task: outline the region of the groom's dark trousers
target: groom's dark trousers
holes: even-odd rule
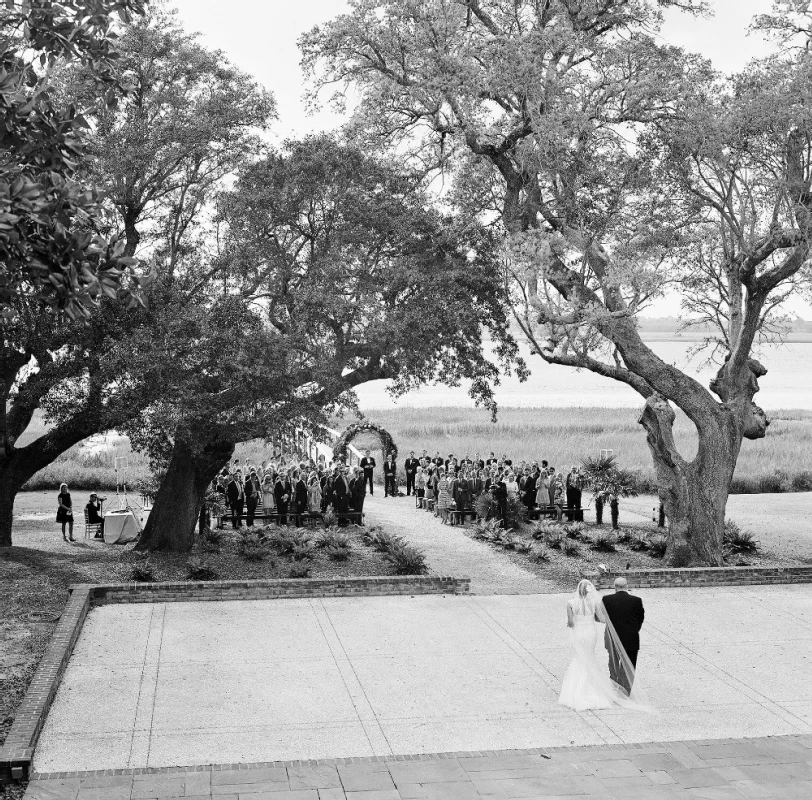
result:
[[[644,619],[644,607],[641,599],[624,591],[618,591],[603,597],[603,604],[621,643],[633,666],[635,667],[640,646],[639,635]],[[619,655],[614,652],[607,632],[605,636],[605,642],[609,655],[610,676],[614,682],[623,687],[630,693],[631,686],[625,672],[622,668]]]

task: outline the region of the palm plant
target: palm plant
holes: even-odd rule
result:
[[[619,516],[619,498],[636,496],[638,492],[636,486],[636,474],[630,470],[622,469],[617,465],[614,455],[595,458],[588,457],[582,460],[582,473],[586,486],[593,492],[596,514],[596,524],[602,524],[603,507],[607,501],[610,505],[612,528],[617,531]]]

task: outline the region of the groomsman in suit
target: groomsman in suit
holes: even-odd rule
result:
[[[419,465],[419,461],[415,458],[414,451],[410,451],[410,457],[405,460],[404,465],[406,477],[406,493],[409,497],[415,489],[415,479],[417,468]]]
[[[439,451],[436,451],[435,456],[431,461],[437,467],[445,466],[445,462],[441,456]]]
[[[254,519],[257,507],[262,495],[261,485],[254,467],[251,467],[244,487],[246,510],[247,508],[247,518],[246,523],[247,527],[252,527],[254,523]]]
[[[232,513],[232,523],[234,529],[240,529],[240,518],[243,512],[245,495],[240,474],[235,471],[231,476],[226,488],[226,493]]]
[[[292,493],[292,487],[290,479],[287,474],[280,474],[274,488],[274,494],[278,515],[278,521],[279,525],[287,525],[288,520],[287,516]]]
[[[364,457],[360,460],[360,466],[363,471],[364,481],[364,487],[366,491],[366,484],[369,483],[369,491],[371,495],[374,494],[373,487],[373,481],[374,469],[376,465],[375,459],[370,455],[370,450],[366,449]]]
[[[619,577],[614,580],[615,593],[602,598],[604,608],[633,667],[635,668],[640,647],[639,633],[645,618],[644,608],[641,598],[628,594],[628,584],[625,578]],[[608,632],[605,632],[605,644],[610,656],[609,661],[610,675],[613,681],[624,688],[629,694],[632,688],[628,681],[626,671],[622,669],[620,656],[611,645],[611,639]]]
[[[396,479],[397,469],[393,454],[389,453],[385,462],[384,467],[385,497],[390,495],[395,497],[396,491]]]

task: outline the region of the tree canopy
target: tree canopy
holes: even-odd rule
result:
[[[333,87],[333,97],[342,103],[350,86],[360,97],[351,126],[369,146],[394,148],[428,170],[442,170],[456,178],[454,200],[487,219],[495,209],[507,238],[505,261],[513,296],[514,317],[536,353],[550,363],[587,369],[633,387],[646,401],[641,419],[652,451],[669,520],[669,557],[675,562],[721,563],[724,506],[742,439],[765,436],[767,417],[752,401],[765,368],[751,357],[755,337],[805,265],[808,253],[809,156],[810,126],[805,114],[809,84],[803,57],[754,63],[743,75],[726,81],[704,61],[655,37],[664,6],[700,12],[702,3],[521,1],[508,4],[493,0],[353,0],[349,12],[302,37],[303,63],[314,79],[315,93]],[[726,293],[729,309],[719,316],[724,363],[709,388],[658,356],[642,339],[635,320],[648,303],[670,286],[695,299]],[[681,456],[672,438],[673,402],[697,426],[700,450],[691,462]]]
[[[136,262],[124,255],[124,242],[101,236],[98,223],[102,195],[97,185],[84,174],[89,125],[86,115],[102,104],[113,106],[126,86],[118,81],[115,20],[126,22],[143,11],[143,0],[71,0],[60,3],[12,2],[0,8],[0,141],[3,153],[0,165],[0,317],[11,320],[17,311],[16,301],[32,299],[61,308],[71,317],[86,317],[102,295],[121,296],[135,304],[142,279],[130,270]],[[67,65],[82,65],[94,85],[94,93],[86,105],[62,94],[61,75]]]

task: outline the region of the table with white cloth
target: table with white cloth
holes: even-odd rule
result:
[[[110,544],[117,543],[122,544],[132,541],[137,538],[140,533],[140,523],[131,510],[119,510],[108,512],[104,518],[104,540],[106,544]]]

